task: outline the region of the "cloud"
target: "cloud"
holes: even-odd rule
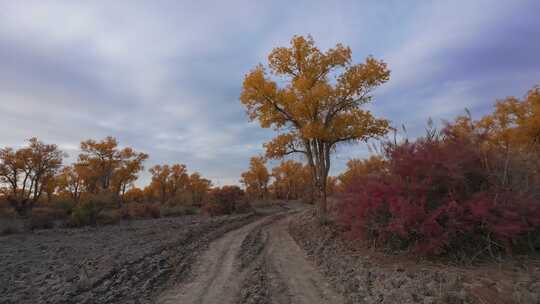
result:
[[[540,67],[536,59],[540,46],[536,38],[540,27],[534,13],[540,8],[535,1],[496,2],[488,1],[435,3],[393,1],[382,3],[349,1],[337,3],[318,3],[313,1],[256,3],[252,1],[193,2],[175,1],[117,1],[106,3],[99,1],[35,1],[1,3],[0,15],[0,141],[2,145],[20,146],[27,137],[36,136],[47,142],[57,143],[75,158],[80,140],[113,135],[123,144],[151,154],[147,167],[157,163],[180,162],[220,183],[237,183],[241,171],[246,169],[250,156],[262,152],[262,143],[270,139],[274,133],[249,122],[238,100],[243,76],[259,62],[264,62],[272,47],[286,45],[294,34],[312,34],[320,47],[325,49],[341,42],[352,47],[355,62],[371,54],[388,62],[392,72],[391,81],[375,93],[375,102],[371,107],[376,114],[390,118],[397,125],[407,123],[415,137],[420,132],[427,117],[450,118],[466,106],[482,114],[497,97],[522,94],[533,84],[540,82]],[[338,149],[332,173],[337,175],[349,158],[367,155],[367,148],[346,146]],[[139,183],[143,184],[149,180],[146,173]]]

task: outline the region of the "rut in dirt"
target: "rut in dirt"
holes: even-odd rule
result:
[[[280,303],[303,304],[344,303],[344,299],[334,291],[317,270],[308,262],[304,253],[296,244],[288,232],[288,214],[279,214],[266,217],[225,234],[211,243],[206,251],[199,256],[189,279],[161,294],[156,302],[165,304],[180,303],[184,304],[195,303],[199,304],[214,303],[232,304],[257,303]]]

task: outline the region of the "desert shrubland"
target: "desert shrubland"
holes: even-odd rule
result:
[[[502,253],[515,253],[534,252],[540,248],[540,198],[538,190],[538,127],[534,123],[540,115],[539,88],[533,88],[523,99],[509,98],[497,102],[494,112],[475,121],[470,114],[464,115],[451,122],[446,122],[442,129],[438,130],[429,124],[425,136],[412,140],[382,142],[382,156],[365,161],[349,162],[349,171],[342,175],[346,188],[341,208],[341,220],[350,235],[373,245],[399,251],[410,251],[426,255],[441,255],[452,254],[473,259],[480,256],[497,256]]]

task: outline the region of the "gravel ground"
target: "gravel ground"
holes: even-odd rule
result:
[[[387,256],[368,250],[352,250],[349,242],[340,238],[336,230],[330,226],[321,227],[317,223],[311,211],[304,211],[294,216],[290,221],[289,232],[331,283],[337,291],[346,297],[347,303],[492,303],[527,303],[536,304],[540,303],[540,262],[527,260],[519,263],[509,262],[471,267],[460,267],[425,261]]]
[[[244,215],[209,218],[192,216],[124,222],[118,225],[95,228],[46,230],[23,234],[18,234],[0,237],[0,303],[151,303],[161,291],[184,279],[188,274],[197,254],[205,249],[211,241],[230,231],[255,220],[258,216]]]

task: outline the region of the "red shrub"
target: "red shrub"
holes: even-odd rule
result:
[[[407,142],[398,145],[386,143],[385,150],[390,172],[382,176],[374,176],[357,179],[347,190],[341,209],[341,217],[344,224],[349,228],[352,235],[359,238],[374,241],[394,249],[412,249],[416,252],[429,255],[436,255],[453,251],[491,252],[503,249],[507,251],[524,248],[523,244],[531,246],[529,235],[540,228],[540,202],[531,195],[503,187],[495,181],[483,165],[486,155],[479,150],[477,143],[469,138],[454,136],[448,133],[443,136],[429,136],[411,143]]]

